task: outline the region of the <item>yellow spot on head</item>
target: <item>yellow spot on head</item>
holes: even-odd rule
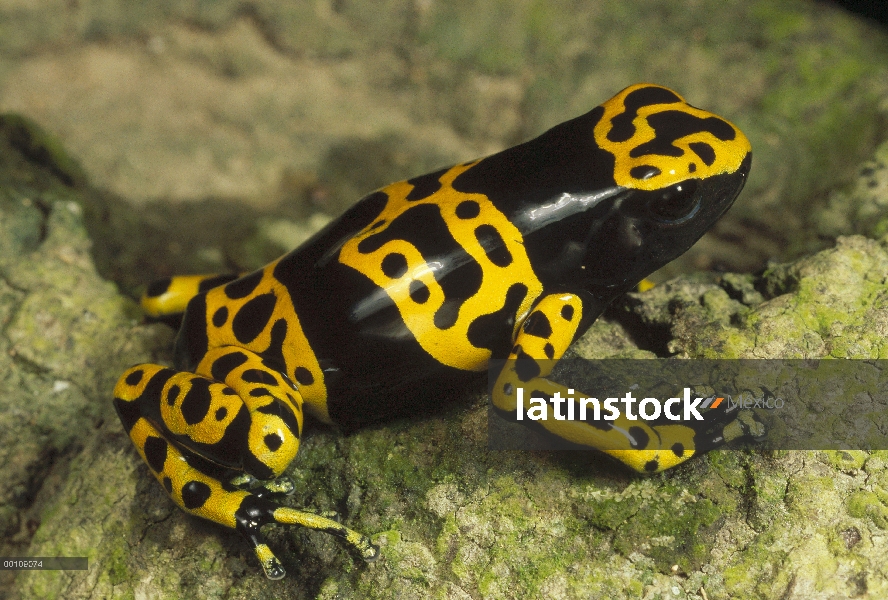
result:
[[[751,150],[750,142],[737,127],[718,116],[687,104],[681,96],[669,89],[651,84],[636,84],[625,89],[602,105],[604,112],[594,131],[595,140],[599,147],[613,154],[615,160],[614,177],[617,185],[642,190],[661,189],[691,178],[703,179],[715,175],[736,172]]]

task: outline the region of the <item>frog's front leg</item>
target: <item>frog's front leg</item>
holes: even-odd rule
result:
[[[545,418],[535,422],[551,433],[567,441],[599,449],[612,456],[639,472],[649,473],[661,471],[678,465],[696,454],[702,453],[738,438],[762,434],[761,425],[747,412],[741,412],[737,418],[718,430],[698,432],[689,426],[680,424],[647,424],[643,419],[631,420],[621,413],[615,421],[602,421],[592,425],[584,421],[555,418],[547,401]],[[534,309],[519,330],[508,361],[494,384],[491,394],[494,407],[513,416],[517,410],[517,387],[524,387],[533,397],[552,398],[557,391],[563,399],[572,396],[565,387],[546,379],[553,367],[553,360],[562,356],[576,335],[582,315],[582,301],[572,293],[546,296]]]
[[[324,531],[343,538],[368,561],[378,556],[378,548],[365,536],[347,528],[330,518],[334,513],[317,513],[278,506],[265,497],[270,493],[290,491],[291,483],[269,484],[255,491],[248,489],[254,479],[271,479],[279,476],[297,454],[302,424],[302,399],[296,387],[283,375],[263,364],[261,357],[242,348],[224,347],[211,350],[198,366],[195,373],[175,371],[158,365],[142,364],[129,369],[120,379],[115,389],[115,407],[125,428],[140,454],[173,501],[188,512],[237,530],[248,540],[269,579],[279,579],[285,575],[283,567],[264,541],[259,528],[268,523],[295,524]],[[233,478],[227,477],[232,471],[246,474]]]

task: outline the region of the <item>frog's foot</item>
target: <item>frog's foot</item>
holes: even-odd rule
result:
[[[284,569],[265,542],[259,530],[262,525],[273,523],[299,525],[328,533],[341,538],[350,546],[356,550],[365,561],[372,562],[379,557],[379,547],[371,542],[367,536],[345,527],[336,521],[324,515],[330,513],[318,513],[278,506],[264,499],[251,496],[242,502],[236,514],[237,523],[236,528],[252,546],[268,578],[273,580],[282,578],[285,574]]]
[[[282,476],[275,479],[264,481],[258,479],[247,473],[240,473],[228,481],[231,485],[250,492],[258,497],[265,497],[271,495],[292,495],[295,490],[295,485],[292,480],[286,476]]]
[[[240,275],[236,274],[227,274],[217,275],[195,275],[170,277],[156,280],[149,285],[141,299],[141,307],[148,316],[158,319],[183,315],[188,303],[192,298],[200,293],[237,279]]]
[[[751,410],[741,410],[737,416],[722,427],[710,428],[704,431],[696,431],[692,428],[684,425],[670,425],[664,426],[654,425],[650,428],[657,433],[660,448],[643,450],[614,450],[606,452],[637,471],[645,473],[655,473],[671,468],[693,456],[702,454],[739,440],[762,441],[766,436],[766,427]]]
[[[698,435],[698,451],[702,453],[736,441],[747,440],[757,442],[763,441],[767,436],[767,427],[752,410],[742,409],[737,414],[735,418],[727,423],[720,429],[708,435]]]

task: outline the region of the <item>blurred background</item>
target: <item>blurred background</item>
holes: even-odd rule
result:
[[[155,277],[176,273],[251,270],[294,246],[368,192],[389,182],[490,153],[535,136],[559,122],[584,113],[633,82],[648,81],[673,87],[691,103],[733,120],[752,140],[755,162],[748,187],[726,218],[687,255],[655,277],[702,269],[750,271],[830,245],[837,235],[856,232],[881,235],[888,231],[883,206],[862,206],[854,186],[886,186],[885,179],[856,180],[880,167],[877,149],[885,137],[888,108],[888,48],[882,3],[799,0],[640,0],[632,3],[579,0],[161,0],[144,4],[113,0],[0,0],[0,110],[25,116],[52,134],[80,165],[77,180],[95,189],[86,212],[98,268],[130,294]]]

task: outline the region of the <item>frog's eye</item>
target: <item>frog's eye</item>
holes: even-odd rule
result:
[[[698,181],[692,179],[665,188],[653,199],[648,204],[648,208],[652,216],[659,221],[669,223],[680,223],[692,217],[700,207],[700,194],[698,194]]]

